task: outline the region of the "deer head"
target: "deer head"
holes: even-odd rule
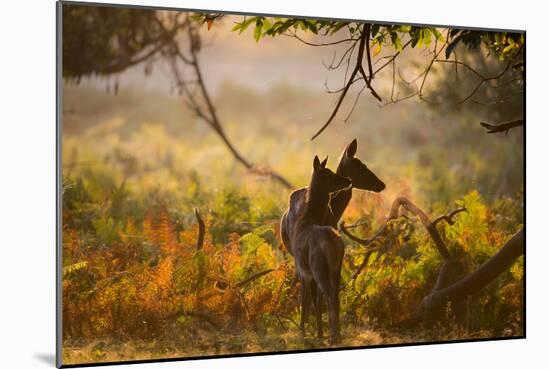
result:
[[[313,172],[311,182],[311,187],[328,194],[334,192],[338,191],[350,186],[352,184],[351,180],[345,177],[339,175],[326,168],[328,157],[320,163],[318,156],[315,156],[313,163]]]
[[[357,150],[357,141],[355,138],[344,150],[341,157],[337,172],[340,175],[350,179],[354,188],[376,192],[380,192],[385,189],[385,185],[362,161],[355,157],[355,154]]]

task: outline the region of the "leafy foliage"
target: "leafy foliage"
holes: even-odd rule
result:
[[[168,41],[165,31],[156,12],[145,9],[139,9],[63,4],[63,78],[77,81],[81,78],[97,75],[102,76],[118,73],[130,66],[149,59]]]
[[[459,44],[463,44],[471,50],[477,49],[482,45],[495,54],[502,60],[519,57],[523,61],[522,50],[525,42],[525,37],[524,33],[512,32],[477,31],[461,29],[449,29],[447,40],[437,27],[424,27],[405,25],[374,24],[371,27],[370,37],[374,55],[378,54],[384,46],[392,46],[395,50],[401,52],[409,43],[412,48],[428,47],[435,42],[448,43],[444,50],[447,60]],[[346,30],[349,42],[355,40],[360,36],[361,28],[364,23],[360,22],[335,21],[300,18],[290,18],[255,16],[245,16],[242,21],[236,22],[231,30],[241,34],[251,27],[254,39],[258,41],[267,36],[275,37],[282,35],[296,34],[297,31],[310,32],[316,35],[331,36],[342,30]],[[212,22],[224,16],[220,14],[198,13],[193,16],[194,20],[208,24],[210,29]],[[516,68],[523,68],[523,62],[521,61],[516,64]],[[409,40],[406,44],[404,40]]]
[[[120,189],[106,183],[98,188],[91,177],[64,177],[67,195],[64,199],[63,257],[64,339],[69,340],[105,336],[163,340],[196,335],[200,331],[219,337],[230,332],[285,332],[293,329],[289,322],[298,320],[298,285],[294,283],[294,263],[281,248],[278,238],[278,217],[284,204],[274,198],[267,202],[260,197],[255,198],[231,188],[215,193],[203,193],[201,202],[209,209],[205,217],[207,232],[203,248],[196,251],[198,228],[194,217],[182,215],[180,206],[166,202],[166,195],[135,191],[128,187],[125,196],[106,205],[100,202]],[[358,324],[385,329],[407,318],[434,284],[441,259],[422,226],[412,219],[403,219],[393,222],[388,236],[377,241],[384,247],[370,255],[368,265],[358,278],[343,289],[341,315],[345,331]],[[454,226],[440,224],[441,230],[453,253],[463,259],[471,270],[486,261],[522,223],[517,200],[501,199],[491,209],[477,191],[471,191],[455,204],[469,210],[459,215]],[[490,330],[494,335],[519,334],[521,327],[520,316],[516,314],[522,305],[523,263],[521,259],[483,294],[488,297],[469,301],[463,324],[473,332]],[[367,237],[376,227],[376,203],[372,202],[366,206],[352,202],[349,212],[360,216],[366,224],[355,231]],[[343,283],[347,283],[364,258],[363,247],[350,243],[342,271]],[[77,208],[94,209],[94,219],[89,224],[87,212],[74,212]],[[444,213],[446,207],[437,203],[432,210]],[[276,210],[270,210],[270,201],[277,203]]]

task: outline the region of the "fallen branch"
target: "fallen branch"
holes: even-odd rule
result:
[[[525,238],[525,230],[521,229],[492,257],[475,271],[466,276],[460,280],[445,288],[434,290],[422,300],[421,309],[424,317],[436,316],[438,311],[442,309],[448,301],[455,304],[477,293],[503,273],[508,270],[511,266],[520,256],[524,254]]]

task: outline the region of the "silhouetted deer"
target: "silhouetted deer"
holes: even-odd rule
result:
[[[330,344],[336,344],[340,343],[339,310],[339,298],[341,266],[344,253],[344,244],[334,228],[323,224],[326,218],[331,193],[351,186],[351,181],[347,178],[340,176],[325,168],[326,160],[321,163],[316,155],[313,162],[313,171],[310,184],[306,191],[304,209],[296,223],[292,237],[297,275],[301,283],[301,318],[300,327],[305,334],[305,321],[308,317],[310,304],[313,299],[317,324],[318,336],[322,337],[321,305],[322,297],[326,299],[328,305],[330,332]]]
[[[339,164],[337,168],[336,174],[349,178],[352,182],[352,187],[354,188],[377,192],[383,191],[385,185],[367,166],[354,156],[357,150],[357,141],[355,138],[344,150],[340,158]],[[291,239],[296,223],[305,209],[306,195],[307,187],[294,191],[290,196],[288,209],[281,218],[280,231],[281,240],[291,255],[294,255]],[[337,224],[350,201],[352,196],[352,188],[348,187],[337,192],[331,194],[330,201],[330,206],[319,212],[322,214],[323,220],[318,224],[329,225],[336,229]],[[322,324],[320,319],[317,315],[317,335],[322,338]],[[317,302],[317,298],[320,294],[315,288],[312,288],[313,300]],[[321,163],[324,168],[326,164],[326,159]],[[321,301],[318,302],[319,309],[321,309]],[[306,307],[307,312],[310,307]],[[307,319],[307,316],[302,318]]]
[[[380,192],[385,189],[385,185],[373,172],[369,170],[365,164],[355,157],[357,149],[357,141],[355,138],[344,150],[340,158],[340,161],[336,171],[338,175],[349,178],[352,182],[352,187],[359,189],[377,192]],[[291,255],[294,255],[293,250],[291,236],[297,220],[303,212],[305,201],[305,197],[307,188],[301,188],[291,193],[289,200],[289,207],[282,217],[280,224],[280,235],[283,243]],[[330,202],[330,207],[325,211],[326,217],[320,224],[329,225],[336,228],[339,221],[350,201],[352,196],[352,188],[346,188],[331,195]],[[326,165],[326,158],[324,162]]]

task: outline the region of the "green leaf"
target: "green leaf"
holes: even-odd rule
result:
[[[412,38],[411,46],[413,49],[417,45],[418,41],[419,40],[418,35],[415,34]]]
[[[441,33],[435,28],[431,28],[432,32],[438,41],[443,42],[445,41],[445,39]]]
[[[231,30],[232,32],[240,30],[242,27],[242,23],[235,23],[235,24],[232,28]]]
[[[203,21],[204,17],[205,19],[205,14],[200,13],[196,13],[191,16],[191,19],[195,21]]]
[[[308,28],[312,33],[317,34],[318,32],[315,22],[307,20],[305,21]]]
[[[241,25],[239,33],[240,34],[246,30],[254,21],[257,21],[262,18],[260,17],[251,17],[247,19],[245,19],[242,23],[241,21]]]
[[[375,37],[378,32],[379,32],[380,26],[379,24],[373,24],[371,27],[371,36],[374,37]]]
[[[392,43],[397,51],[402,51],[403,48],[401,40],[397,32],[390,31],[392,32],[390,33],[391,37]]]
[[[429,46],[431,42],[431,33],[429,29],[425,29],[421,32],[423,32],[423,36],[422,38],[424,45]]]
[[[342,28],[348,24],[347,22],[337,22],[332,28],[330,32],[331,35],[337,32]]]
[[[394,43],[395,47],[397,51],[401,51],[403,50],[403,46],[400,38],[398,37],[397,37]]]
[[[258,19],[256,23],[256,26],[254,32],[254,37],[257,43],[261,38],[262,36],[262,33],[263,23],[261,19]]]
[[[263,22],[263,30],[264,32],[268,32],[273,26],[273,24],[270,20],[266,18]]]
[[[399,31],[404,33],[408,33],[410,32],[412,27],[408,25],[403,25],[399,27]]]
[[[459,37],[457,37],[448,45],[445,51],[446,60],[447,59],[448,59],[458,44],[461,38]]]

